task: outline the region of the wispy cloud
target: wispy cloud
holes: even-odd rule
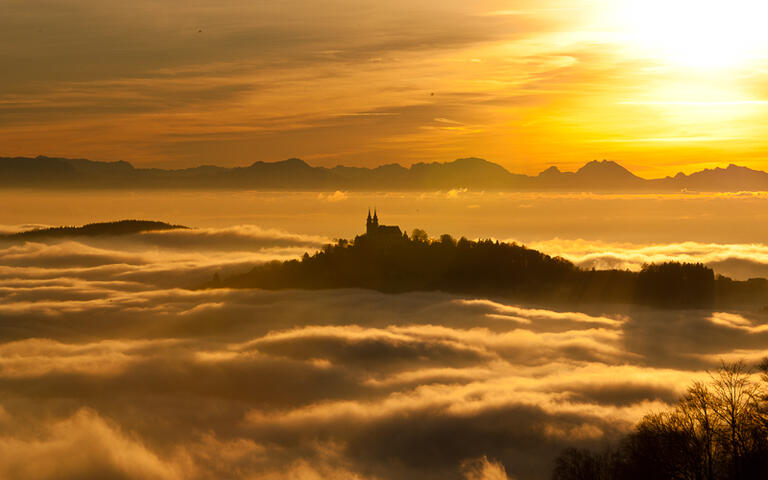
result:
[[[616,6],[597,1],[574,8],[559,0],[517,2],[511,10],[492,0],[467,4],[431,2],[418,9],[403,1],[375,4],[336,0],[316,8],[301,0],[276,5],[232,0],[210,6],[140,1],[125,5],[84,0],[53,8],[49,2],[8,1],[0,28],[0,53],[7,72],[0,81],[0,137],[7,155],[57,154],[98,159],[126,159],[140,165],[185,166],[207,163],[234,165],[299,156],[331,166],[339,163],[373,166],[384,163],[447,160],[474,155],[498,160],[512,170],[535,174],[550,164],[609,157],[642,164],[649,170],[667,168],[662,160],[672,151],[701,164],[756,151],[762,143],[759,120],[765,101],[754,97],[763,82],[753,67],[748,75],[691,75],[631,49],[621,37],[622,21],[608,15]],[[673,94],[656,95],[678,85],[687,85]],[[614,138],[648,139],[652,141],[600,141]],[[693,116],[688,109],[705,109]]]

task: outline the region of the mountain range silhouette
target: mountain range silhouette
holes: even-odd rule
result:
[[[466,188],[473,190],[516,191],[542,191],[665,192],[696,191],[711,192],[768,191],[768,172],[731,164],[724,168],[705,169],[688,175],[680,173],[672,177],[649,179],[641,178],[614,161],[590,161],[574,172],[563,172],[553,165],[535,176],[511,173],[500,165],[478,158],[463,158],[448,162],[417,163],[405,168],[398,164],[387,164],[373,168],[342,166],[329,168],[312,166],[297,158],[273,162],[258,161],[249,166],[229,168],[209,165],[180,169],[137,168],[125,161],[106,162],[40,156],[34,157],[0,157],[0,188],[107,188],[114,189],[159,188],[287,190],[350,190],[354,191],[381,190],[409,191]]]

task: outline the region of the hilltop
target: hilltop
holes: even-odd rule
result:
[[[499,165],[479,158],[464,158],[448,162],[416,163],[407,168],[395,163],[372,168],[340,166],[331,168],[312,166],[300,159],[294,158],[273,162],[257,161],[248,166],[228,168],[209,165],[180,169],[137,168],[125,161],[101,162],[84,159],[54,158],[39,156],[34,158],[18,157],[0,159],[0,188],[117,189],[227,189],[331,191],[336,190],[359,191],[417,191],[462,188],[497,191],[599,191],[609,192],[736,191],[768,191],[768,173],[736,165],[699,171],[688,175],[680,173],[672,177],[645,179],[634,174],[616,162],[607,160],[589,162],[574,172],[563,172],[553,166],[534,176],[512,173]]]
[[[708,308],[732,305],[764,306],[768,293],[768,279],[754,279],[742,282],[715,275],[712,269],[700,264],[666,263],[646,266],[639,272],[616,270],[582,270],[567,260],[516,244],[487,240],[472,241],[462,238],[457,241],[447,234],[430,241],[422,231],[416,230],[410,237],[394,227],[374,228],[350,241],[340,240],[311,255],[307,253],[302,259],[258,265],[248,272],[222,279],[217,276],[202,288],[316,289],[361,288],[393,293],[416,291],[438,291],[476,295],[501,295],[527,301],[551,301],[640,304],[666,308]]]
[[[0,236],[0,239],[9,240],[27,241],[58,238],[74,236],[112,236],[133,234],[150,231],[156,231],[178,229],[187,229],[188,227],[155,221],[135,220],[123,220],[114,222],[104,222],[87,224],[82,226],[64,226],[47,228],[35,229]]]

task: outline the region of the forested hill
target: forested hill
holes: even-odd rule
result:
[[[155,221],[137,220],[120,220],[122,221],[110,222],[93,223],[80,226],[68,226],[34,229],[16,233],[0,235],[0,239],[26,241],[74,236],[128,235],[148,231],[152,231],[178,229],[187,229],[188,227]]]
[[[282,289],[287,288],[309,289],[362,288],[387,292],[440,291],[470,294],[496,294],[513,296],[533,301],[546,300],[586,302],[634,303],[669,308],[706,308],[729,304],[765,305],[768,297],[768,280],[758,279],[742,282],[715,275],[711,269],[701,264],[668,263],[647,266],[640,272],[613,270],[582,270],[567,260],[518,245],[489,240],[471,241],[463,238],[457,241],[447,235],[433,241],[422,238],[397,237],[379,238],[361,235],[352,242],[341,240],[313,255],[305,254],[301,260],[269,263],[257,266],[247,273],[223,279],[216,276],[206,287]]]

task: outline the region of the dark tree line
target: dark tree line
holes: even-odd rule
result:
[[[714,302],[715,294],[715,278],[713,270],[701,264],[684,264],[673,262],[645,265],[637,277],[636,288],[636,296],[639,303],[652,304],[664,307],[692,307],[709,306]]]
[[[433,241],[423,238],[418,232],[411,238],[406,236],[377,238],[363,235],[350,242],[341,239],[335,245],[327,245],[314,255],[305,254],[301,261],[276,262],[256,267],[247,274],[225,280],[224,285],[240,287],[283,288],[342,288],[347,287],[366,288],[389,292],[432,290],[475,292],[495,290],[501,286],[507,291],[532,293],[555,287],[560,281],[574,274],[577,270],[573,264],[561,258],[554,258],[537,251],[518,245],[489,240],[471,241],[464,238],[457,241],[447,234]]]
[[[756,380],[751,369],[742,362],[726,364],[712,374],[709,383],[696,382],[688,388],[687,392],[670,411],[647,414],[619,444],[599,452],[573,448],[565,450],[556,461],[552,480],[740,480],[768,478],[768,366],[768,359],[760,364],[761,380]]]
[[[388,292],[423,291],[437,290],[460,293],[491,293],[517,296],[529,300],[553,300],[629,303],[636,303],[668,308],[707,308],[737,300],[743,302],[762,302],[768,292],[768,281],[737,282],[724,277],[715,278],[713,270],[701,264],[666,263],[646,266],[639,272],[616,270],[583,270],[561,257],[553,257],[521,245],[490,240],[471,241],[465,238],[457,240],[446,234],[431,241],[424,231],[416,229],[411,235],[359,236],[352,241],[340,240],[313,255],[305,254],[301,260],[268,263],[254,267],[250,272],[207,284],[206,287],[257,288],[273,289],[288,288],[322,289],[333,288],[365,288]]]

